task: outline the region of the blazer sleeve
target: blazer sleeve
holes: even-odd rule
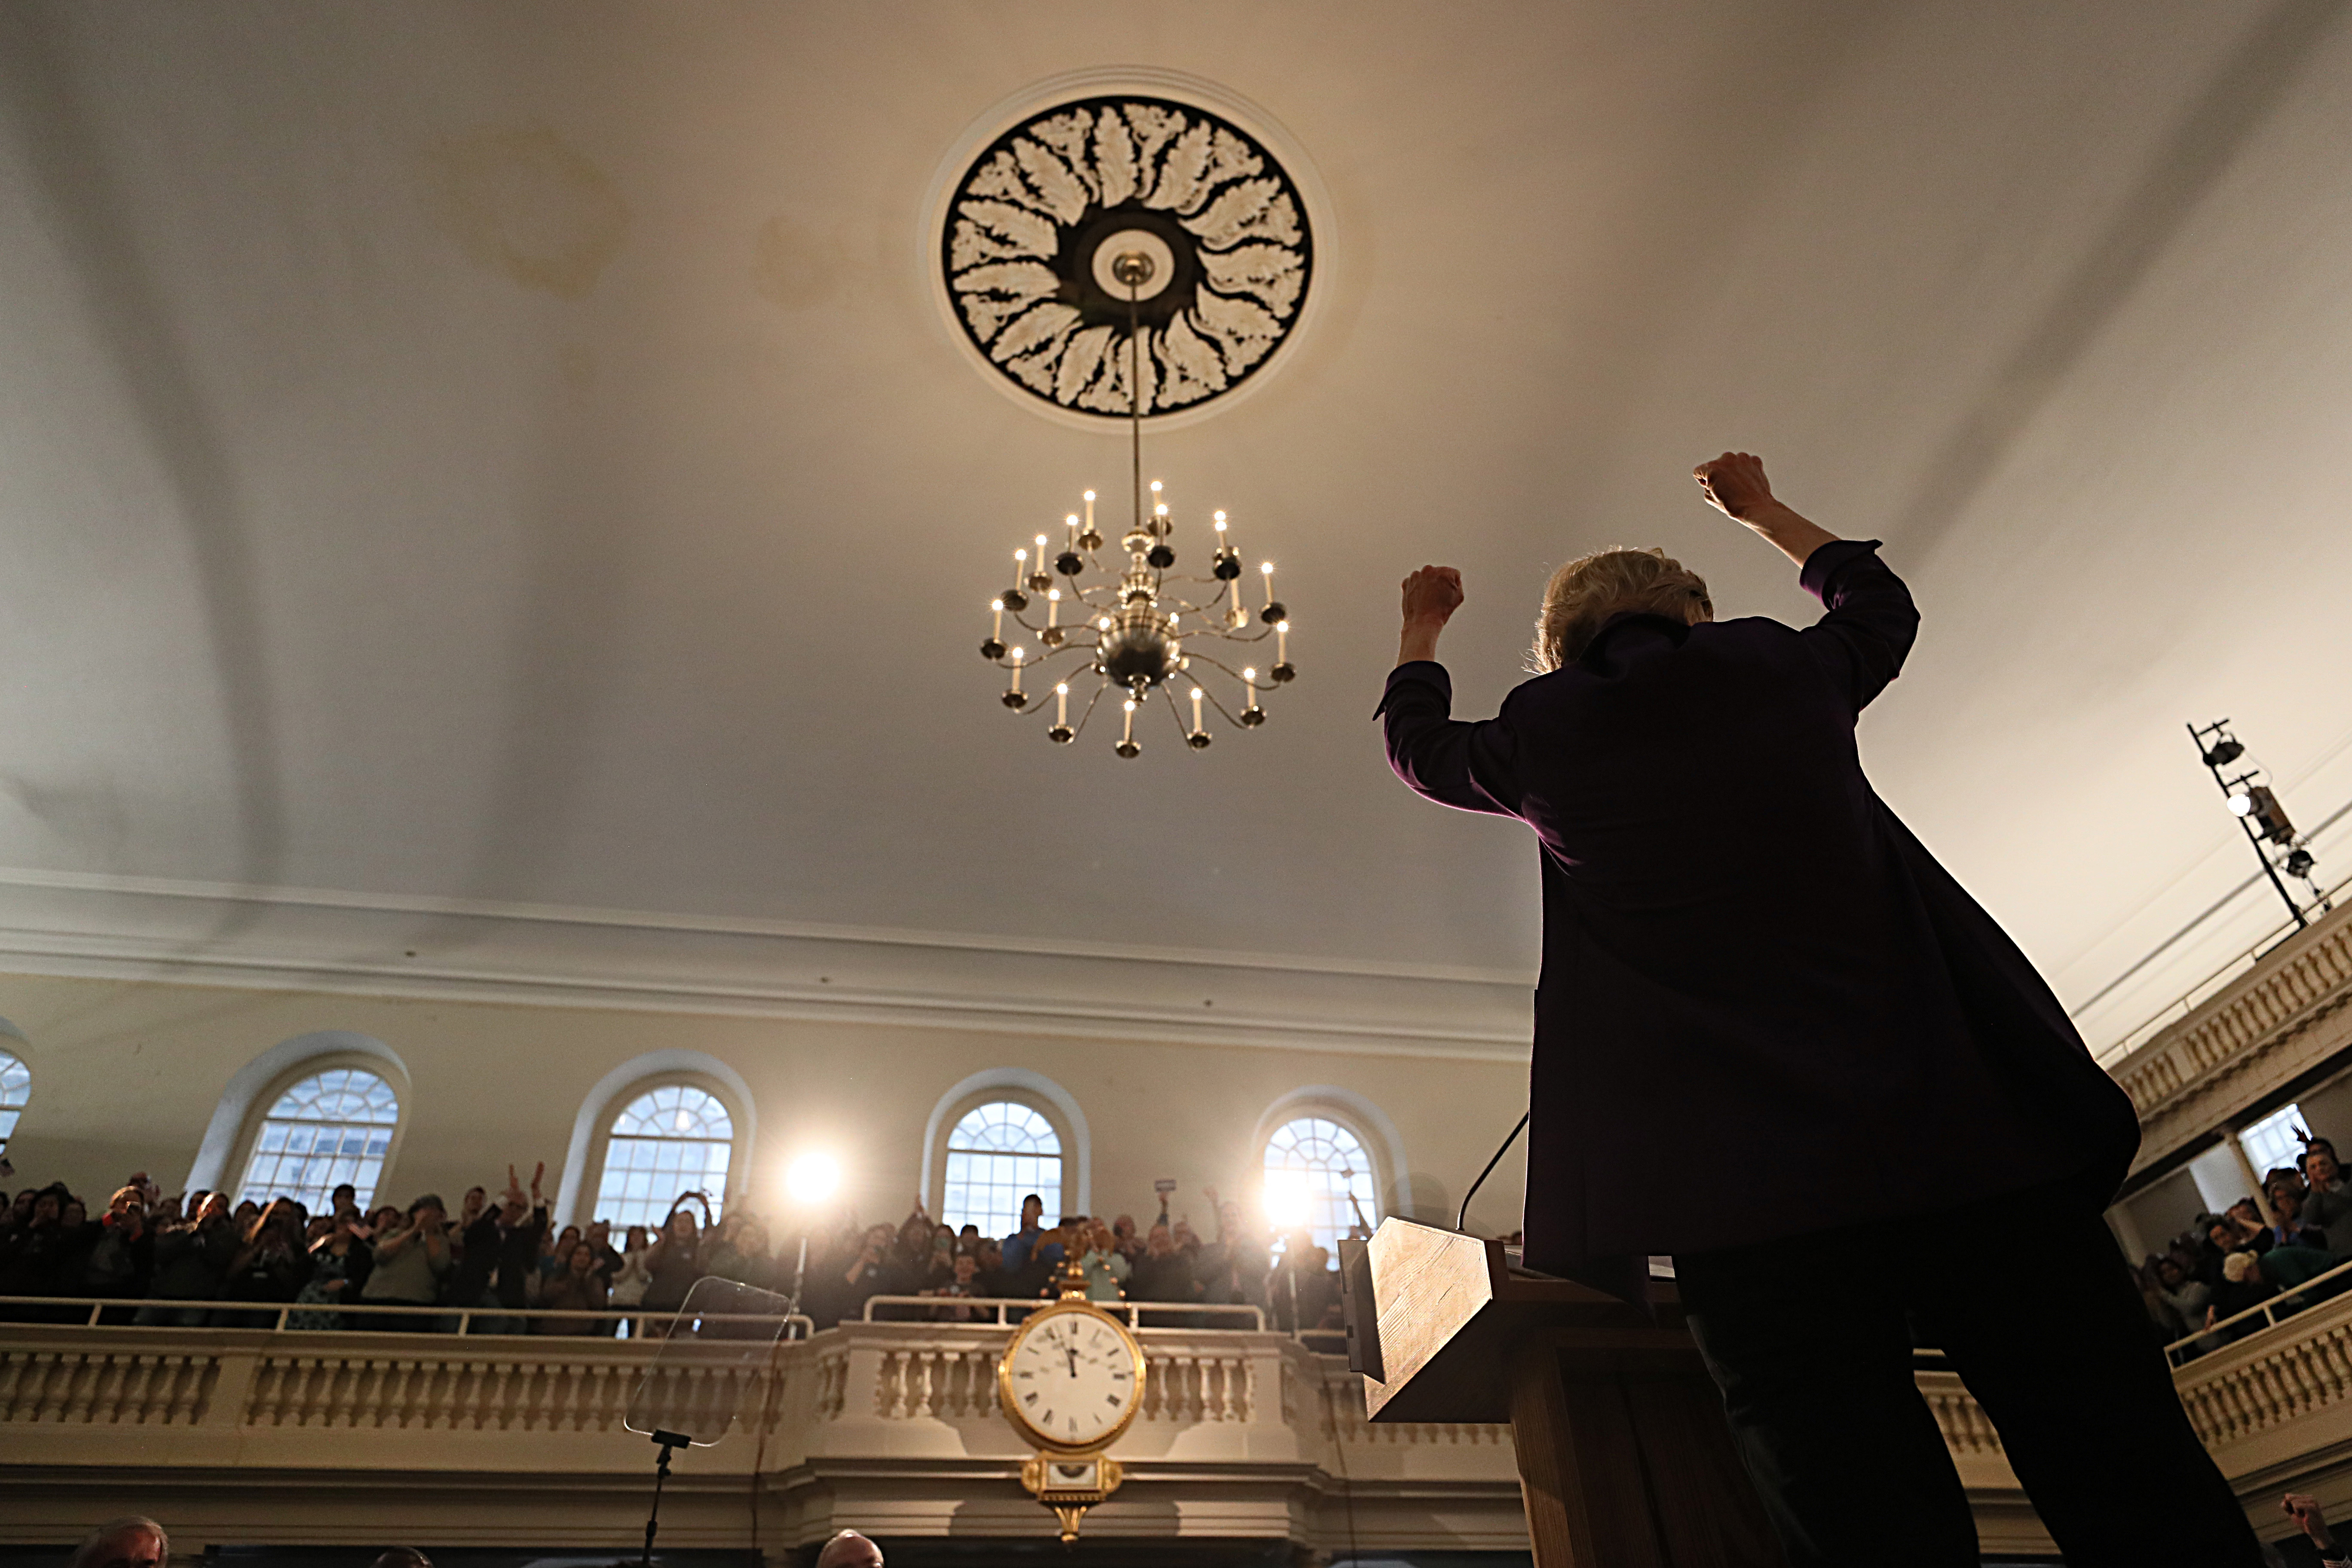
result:
[[[1916,637],[1919,616],[1907,587],[1876,555],[1880,541],[1838,541],[1821,545],[1808,557],[1801,573],[1801,584],[1822,600],[1827,614],[1800,635],[1834,684],[1847,693],[1856,716],[1897,676]]]
[[[1399,778],[1423,797],[1462,810],[1516,816],[1519,796],[1512,782],[1512,763],[1517,752],[1516,738],[1507,718],[1475,722],[1456,721],[1450,717],[1450,677],[1443,666],[1432,661],[1412,661],[1393,669],[1376,715],[1383,720],[1388,760]]]

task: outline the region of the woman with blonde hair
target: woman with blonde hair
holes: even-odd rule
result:
[[[1401,654],[1381,705],[1391,768],[1432,801],[1525,821],[1540,842],[1545,944],[1532,1057],[1524,1253],[1527,1266],[1643,1299],[1648,1254],[1674,1254],[1680,1302],[1724,1397],[1735,1439],[1794,1568],[1902,1560],[1911,1568],[1959,1568],[1979,1559],[1969,1503],[1912,1372],[1912,1324],[1944,1350],[2000,1434],[2006,1456],[2069,1563],[2252,1568],[2259,1544],[2181,1409],[2136,1287],[2101,1217],[2137,1149],[2137,1120],[2023,954],[1875,795],[1858,762],[1856,721],[1903,668],[1919,621],[1908,591],[1867,542],[1841,541],[1777,500],[1756,458],[1729,452],[1694,470],[1706,500],[1785,552],[1826,613],[1801,631],[1761,616],[1718,622],[1704,580],[1659,552],[1605,550],[1555,572],[1542,601],[1528,679],[1483,723],[1455,722],[1436,641],[1464,597],[1458,572],[1425,566],[1403,583]],[[1949,1267],[2032,1215],[2038,1258],[2031,1291],[2000,1271]]]

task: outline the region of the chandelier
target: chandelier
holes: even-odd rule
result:
[[[1148,512],[1141,468],[1140,338],[1135,315],[1140,289],[1158,270],[1152,255],[1139,248],[1117,254],[1109,271],[1129,292],[1129,382],[1132,521],[1118,544],[1126,561],[1101,559],[1107,538],[1097,527],[1095,490],[1084,491],[1084,512],[1068,514],[1058,551],[1044,532],[1013,552],[1013,583],[990,602],[993,626],[980,648],[983,658],[1010,673],[1003,705],[1024,715],[1054,710],[1046,736],[1058,744],[1076,741],[1106,695],[1115,693],[1122,710],[1116,755],[1131,760],[1140,752],[1136,717],[1160,690],[1187,747],[1199,751],[1212,744],[1203,703],[1240,728],[1255,729],[1266,720],[1259,695],[1296,678],[1287,655],[1288,610],[1274,595],[1272,561],[1259,566],[1263,602],[1254,610],[1244,601],[1242,561],[1223,510],[1214,511],[1208,575],[1177,576],[1173,521],[1161,481],[1151,480]],[[1222,672],[1237,691],[1237,713],[1204,680],[1206,668]],[[1007,616],[1037,641],[1039,652],[1005,642]],[[1074,725],[1069,712],[1073,686],[1095,677]],[[1261,669],[1247,650],[1271,637],[1274,658]],[[1189,702],[1189,722],[1177,700],[1180,686]],[[1056,670],[1055,660],[1077,656]]]

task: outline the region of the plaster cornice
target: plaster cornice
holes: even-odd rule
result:
[[[1528,1053],[1530,976],[1503,971],[664,913],[660,912],[0,868],[0,972],[399,997],[777,1017],[801,1020],[1380,1054],[1519,1060]]]

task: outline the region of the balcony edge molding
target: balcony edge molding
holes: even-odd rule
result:
[[[2330,912],[2281,944],[2247,972],[2108,1069],[2132,1100],[2144,1131],[2134,1173],[2163,1163],[2258,1100],[2352,1046],[2352,903]]]

